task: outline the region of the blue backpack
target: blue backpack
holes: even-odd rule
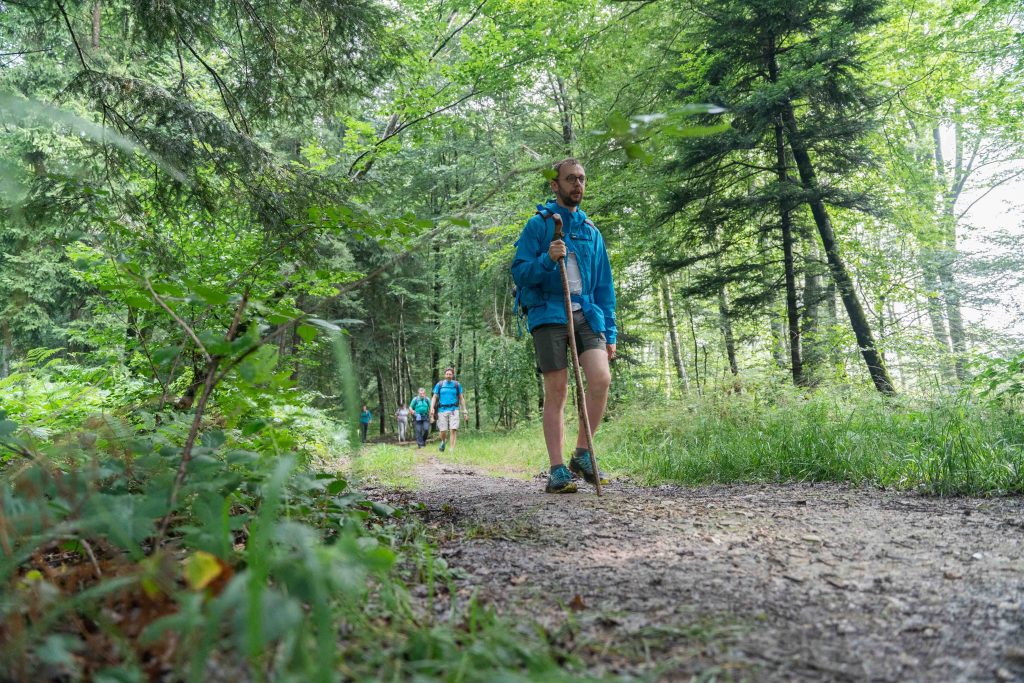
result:
[[[522,302],[522,291],[513,282],[512,295],[514,301],[513,314],[516,320],[517,326],[517,338],[521,338],[523,321],[527,318],[528,310],[527,306]],[[555,214],[545,205],[538,205],[536,215],[540,215],[545,222]],[[597,229],[588,216],[585,220],[585,224],[595,230]],[[553,237],[555,228],[553,221],[551,232]],[[514,245],[518,246],[518,239]]]

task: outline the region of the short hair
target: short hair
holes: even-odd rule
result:
[[[582,167],[582,163],[578,159],[571,157],[562,160],[556,163],[552,167],[556,174],[554,179],[558,179],[560,174],[560,170],[562,166],[569,165],[569,166],[578,165]]]
[[[453,366],[449,366],[445,368],[445,372],[448,372],[446,371],[450,370],[454,373],[455,372],[455,368]]]

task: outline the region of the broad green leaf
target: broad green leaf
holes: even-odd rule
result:
[[[193,285],[191,289],[194,293],[198,295],[201,300],[212,305],[222,305],[228,302],[228,294],[220,290],[202,285]]]

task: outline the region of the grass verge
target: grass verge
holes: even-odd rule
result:
[[[1024,415],[957,397],[929,400],[909,397],[887,398],[872,394],[854,394],[823,391],[808,395],[778,390],[768,393],[696,399],[660,408],[628,411],[628,418],[611,422],[601,434],[599,460],[609,472],[627,474],[646,484],[669,482],[696,484],[716,482],[838,481],[920,490],[937,495],[992,495],[1024,493]]]

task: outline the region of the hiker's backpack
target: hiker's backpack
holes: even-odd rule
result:
[[[522,322],[527,318],[528,310],[522,299],[522,290],[513,283],[512,292],[512,297],[514,301],[513,316],[516,320],[517,328],[517,338],[522,337]],[[547,206],[542,204],[537,206],[536,215],[541,216],[544,223],[555,214]],[[596,227],[588,216],[585,220],[585,224],[596,231]],[[554,225],[552,222],[551,229],[551,234],[554,235]],[[517,239],[514,246],[518,246],[518,241]]]
[[[523,300],[522,294],[522,289],[513,282],[512,291],[512,297],[514,302],[513,311],[513,317],[515,318],[517,327],[517,339],[522,337],[522,332],[523,322],[527,317],[528,309]],[[538,205],[536,215],[540,215],[545,223],[554,213],[544,205]],[[517,248],[519,239],[513,244]],[[552,224],[552,235],[554,229]]]
[[[457,380],[452,380],[455,386],[456,396],[457,401],[462,392],[461,384]],[[441,407],[440,400],[440,385],[447,381],[443,379],[438,382],[438,409],[442,408]],[[458,407],[458,403],[456,403],[456,408]]]

